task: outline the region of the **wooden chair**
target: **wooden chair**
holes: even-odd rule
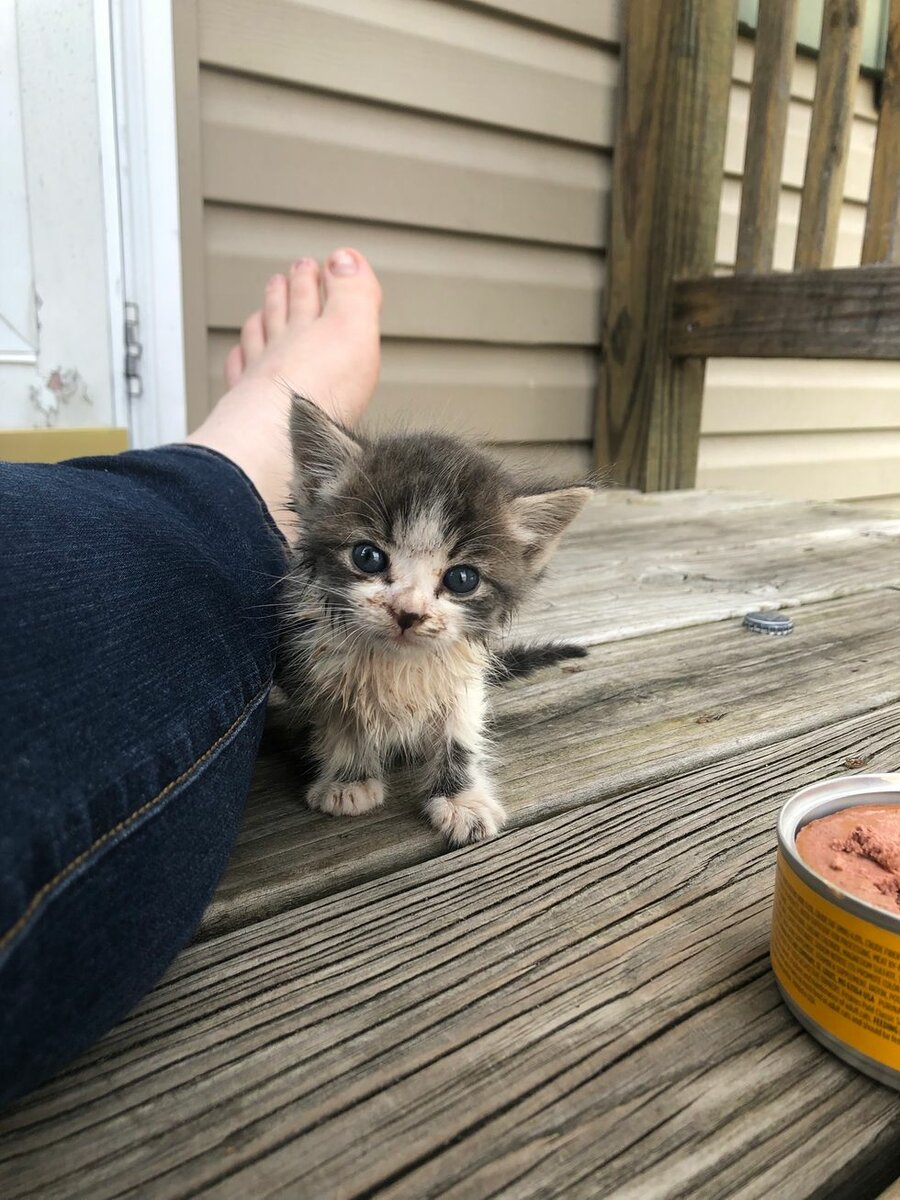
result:
[[[705,362],[711,356],[900,359],[900,0],[891,2],[885,71],[861,266],[832,270],[858,72],[864,0],[825,0],[820,53],[793,273],[771,271],[795,42],[797,0],[760,0],[735,273],[716,277],[713,272],[732,61],[737,24],[735,0],[627,0],[622,86],[614,157],[604,366],[597,409],[597,464],[612,463],[618,481],[645,490],[691,487],[695,480]]]

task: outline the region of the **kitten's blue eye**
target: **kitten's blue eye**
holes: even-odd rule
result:
[[[464,594],[472,592],[478,586],[480,579],[478,571],[473,567],[465,565],[457,565],[448,569],[443,578],[444,586],[451,592],[458,594]]]
[[[376,546],[370,543],[361,542],[354,546],[351,553],[351,557],[355,566],[363,572],[373,574],[381,572],[387,568],[388,560],[386,553]]]

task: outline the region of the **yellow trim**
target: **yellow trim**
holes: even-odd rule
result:
[[[36,462],[51,463],[74,457],[116,454],[128,448],[128,431],[122,428],[96,427],[65,429],[0,429],[0,460],[19,462]]]

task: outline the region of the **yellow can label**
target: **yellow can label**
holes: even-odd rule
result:
[[[839,908],[806,885],[779,851],[776,878],[771,947],[771,963],[781,985],[801,1010],[835,1038],[887,1067],[900,1070],[900,935],[880,928]]]

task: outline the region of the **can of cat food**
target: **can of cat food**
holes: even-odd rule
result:
[[[811,785],[794,794],[782,807],[777,828],[778,850],[771,941],[771,962],[782,997],[795,1017],[823,1045],[857,1069],[894,1088],[900,1089],[900,898],[888,898],[898,906],[896,913],[850,894],[832,879],[816,873],[796,850],[799,831],[822,818],[846,812],[845,822],[839,817],[809,833],[827,847],[829,875],[841,880],[843,856],[858,843],[866,854],[864,814],[896,805],[900,823],[900,774],[871,774],[840,777]],[[846,842],[838,838],[821,842],[837,826],[852,830]],[[894,885],[887,869],[871,886],[887,893],[887,884]],[[891,822],[894,813],[888,812],[881,819]]]

